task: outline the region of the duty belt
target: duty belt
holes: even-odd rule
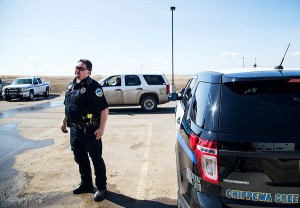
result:
[[[71,125],[77,129],[85,129],[90,126],[92,125],[90,123],[80,122],[74,122],[76,123],[71,123],[73,124]]]

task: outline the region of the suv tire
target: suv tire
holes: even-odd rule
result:
[[[141,102],[141,106],[142,110],[148,112],[152,112],[156,110],[157,108],[157,100],[152,96],[147,96],[143,98]]]

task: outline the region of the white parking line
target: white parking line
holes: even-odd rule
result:
[[[145,147],[146,148],[145,151],[143,159],[143,162],[141,168],[139,180],[139,183],[137,191],[136,199],[144,199],[145,195],[146,182],[146,178],[148,170],[149,162],[149,155],[150,147],[152,136],[152,124],[150,121],[148,129],[146,144]]]

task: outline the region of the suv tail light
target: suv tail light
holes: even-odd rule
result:
[[[189,137],[190,141],[190,145],[195,154],[198,170],[201,177],[204,181],[215,184],[219,185],[218,166],[218,153],[217,142],[213,141],[206,140],[197,136],[196,134],[192,133],[191,133]]]
[[[166,91],[167,95],[170,94],[170,85],[166,85]]]
[[[166,85],[166,94],[170,94],[170,85]]]

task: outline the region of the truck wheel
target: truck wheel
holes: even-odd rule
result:
[[[11,101],[11,98],[10,97],[6,97],[5,100],[7,101]]]
[[[143,98],[141,102],[141,106],[142,110],[148,112],[152,112],[156,110],[157,108],[157,101],[154,97],[150,96],[147,96]]]
[[[32,90],[29,92],[29,95],[28,100],[31,100],[29,101],[33,100],[34,94]]]
[[[45,92],[44,93],[44,97],[49,97],[49,88],[47,87]]]

